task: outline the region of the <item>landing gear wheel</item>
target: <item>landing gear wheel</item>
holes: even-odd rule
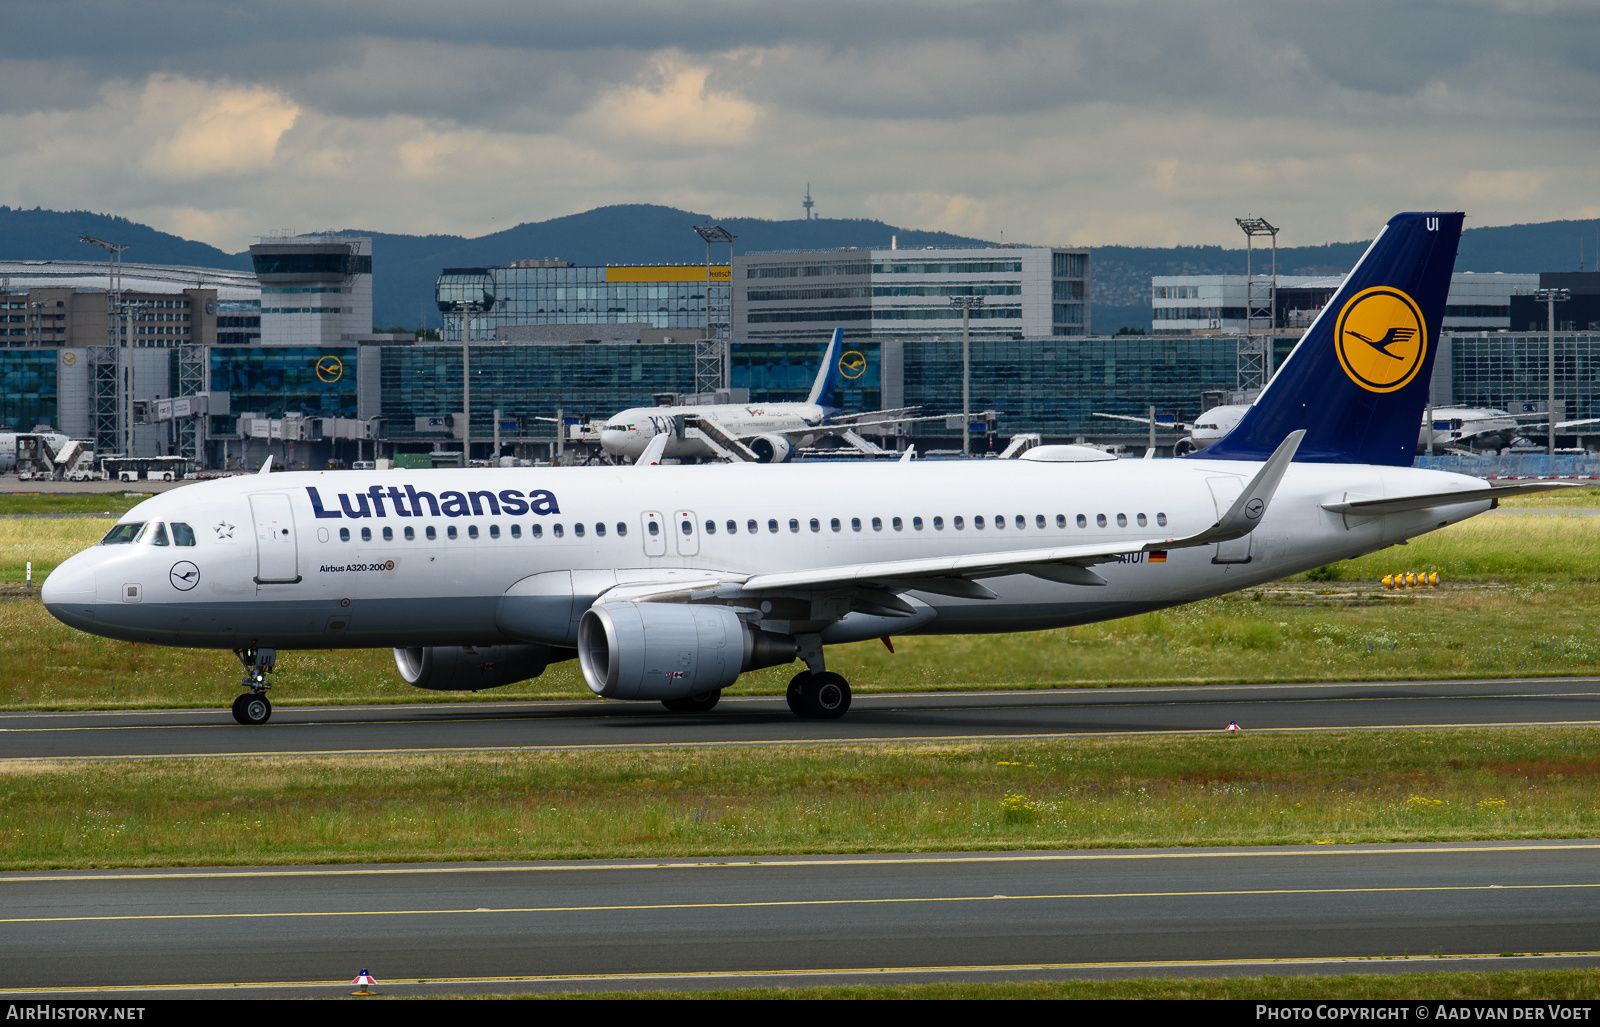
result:
[[[706,693],[662,701],[663,706],[670,711],[680,713],[703,713],[708,712],[716,706],[720,698],[720,690],[713,690]]]
[[[812,676],[809,671],[802,671],[791,679],[787,691],[786,700],[791,712],[797,716],[804,717],[802,702],[802,697],[805,684]]]
[[[830,672],[818,674],[802,673],[791,681],[787,697],[791,709],[798,716],[808,719],[837,719],[846,713],[851,703],[851,691],[847,681],[840,675]]]
[[[264,724],[270,719],[272,708],[270,701],[264,694],[247,693],[237,697],[232,706],[232,714],[237,722],[244,725],[257,725]]]

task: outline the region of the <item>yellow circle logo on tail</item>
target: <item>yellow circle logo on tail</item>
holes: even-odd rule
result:
[[[1368,391],[1382,393],[1399,390],[1413,380],[1422,365],[1428,346],[1427,329],[1419,308],[1409,295],[1394,287],[1380,286],[1363,290],[1347,302],[1339,314],[1335,329],[1335,346],[1341,366],[1352,381]]]
[[[867,366],[867,361],[863,354],[856,351],[847,351],[841,357],[838,365],[841,375],[847,379],[854,379],[863,375]]]

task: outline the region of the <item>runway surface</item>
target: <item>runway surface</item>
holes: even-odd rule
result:
[[[634,862],[0,874],[0,992],[94,989],[208,997],[347,993],[355,973],[368,968],[387,994],[668,987],[689,988],[852,982],[1379,971],[1600,965],[1600,841],[1241,849],[812,857],[659,864]]]
[[[803,721],[793,717],[780,697],[728,697],[709,715],[670,714],[658,704],[587,701],[316,707],[278,706],[267,726],[236,725],[226,709],[0,714],[0,759],[116,758],[391,752],[808,743],[1048,737],[1119,733],[1219,731],[1234,720],[1247,730],[1312,730],[1521,725],[1559,726],[1600,724],[1600,678],[1567,678],[1393,683],[1346,683],[858,695],[847,717],[836,721]]]

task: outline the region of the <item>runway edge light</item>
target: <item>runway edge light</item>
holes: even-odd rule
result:
[[[351,994],[356,995],[374,995],[377,993],[370,990],[371,986],[375,985],[376,981],[371,977],[367,968],[363,968],[358,975],[351,983],[359,986],[359,989]]]

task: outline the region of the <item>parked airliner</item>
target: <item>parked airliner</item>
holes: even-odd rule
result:
[[[600,432],[601,445],[608,453],[632,462],[658,463],[663,459],[740,461],[766,463],[786,463],[795,452],[826,435],[840,436],[857,447],[876,454],[878,449],[855,434],[858,428],[944,418],[912,417],[912,408],[845,415],[834,406],[839,380],[859,378],[867,368],[866,358],[860,352],[843,349],[842,329],[835,329],[807,398],[803,403],[726,404],[642,407],[623,410],[609,418]]]
[[[235,719],[256,725],[269,719],[268,680],[279,650],[392,646],[400,676],[422,689],[483,689],[537,677],[551,661],[576,658],[590,690],[604,698],[660,701],[675,711],[707,711],[742,672],[801,660],[788,700],[800,717],[838,717],[850,706],[850,683],[826,667],[825,646],[894,635],[1026,631],[1104,620],[1214,596],[1392,545],[1493,508],[1500,497],[1546,485],[1489,486],[1480,479],[1410,467],[1463,214],[1411,213],[1393,217],[1238,426],[1199,455],[1171,461],[1119,461],[1081,447],[1038,447],[1017,460],[454,470],[266,473],[190,485],[139,503],[95,546],[61,563],[42,587],[45,606],[65,623],[98,635],[150,644],[235,650],[246,667]]]

